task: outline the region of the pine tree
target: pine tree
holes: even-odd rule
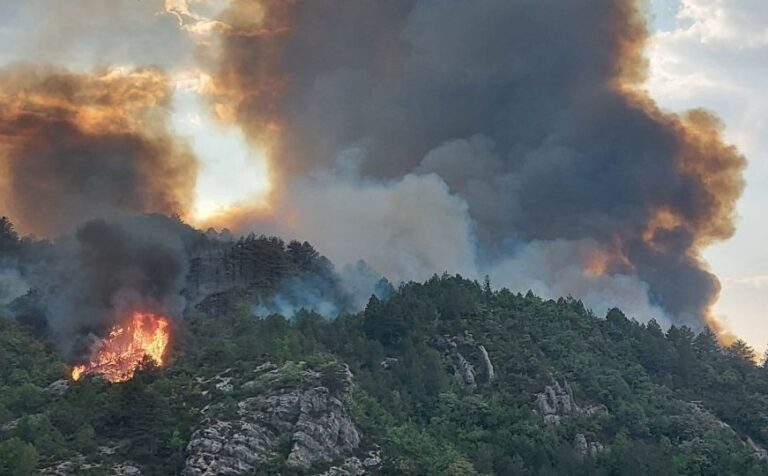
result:
[[[0,256],[11,254],[18,249],[20,242],[18,235],[13,224],[8,217],[2,216],[4,217],[0,217]]]

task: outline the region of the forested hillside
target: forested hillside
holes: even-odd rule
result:
[[[657,323],[640,324],[615,309],[598,317],[573,298],[550,301],[500,290],[455,276],[444,276],[402,286],[385,302],[373,297],[363,312],[327,319],[309,311],[290,316],[253,317],[249,301],[236,292],[221,296],[215,310],[194,308],[176,327],[169,364],[163,368],[147,368],[125,384],[110,384],[95,376],[69,383],[67,367],[53,353],[44,333],[8,317],[0,320],[0,475],[38,474],[205,474],[199,465],[229,469],[232,474],[641,474],[768,474],[765,447],[768,443],[768,368],[756,365],[753,351],[741,342],[722,348],[710,331],[696,333],[685,327],[662,330]],[[217,431],[237,432],[230,426],[262,421],[256,412],[282,416],[293,429],[260,434],[269,450],[260,454],[256,444],[244,443],[224,458],[222,450],[205,439]],[[268,407],[311,398],[335,409],[319,413],[313,431],[306,430],[303,405],[294,420]],[[300,434],[311,436],[321,430],[333,432],[338,444],[326,452],[296,452]],[[355,467],[350,456],[375,455]]]

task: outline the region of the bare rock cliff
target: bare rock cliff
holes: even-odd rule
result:
[[[320,370],[312,370],[302,363],[289,362],[279,368],[268,363],[254,370],[247,380],[238,386],[233,378],[226,383],[236,386],[234,392],[246,395],[235,404],[234,408],[227,408],[226,404],[213,404],[205,410],[205,418],[189,442],[183,476],[238,475],[266,468],[281,468],[304,471],[325,467],[327,474],[369,474],[369,469],[379,464],[366,456],[359,457],[362,436],[343,404],[343,398],[352,388],[352,375],[346,366],[332,362]],[[351,471],[340,472],[345,467],[349,467]],[[333,463],[340,464],[333,472]],[[355,467],[367,469],[361,473]]]

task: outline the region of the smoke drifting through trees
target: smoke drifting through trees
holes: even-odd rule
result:
[[[171,92],[166,75],[157,69],[120,70],[110,69],[89,74],[77,74],[61,69],[20,65],[0,71],[0,195],[6,212],[12,216],[23,231],[50,236],[66,231],[72,231],[87,219],[98,217],[113,217],[138,212],[182,213],[191,202],[196,173],[196,161],[188,148],[174,137],[168,126]]]
[[[302,310],[313,311],[329,318],[364,308],[372,293],[382,298],[392,292],[392,286],[362,263],[336,272],[332,264],[307,242],[284,242],[280,238],[250,235],[236,240],[228,233],[202,232],[169,217],[149,214],[116,220],[91,220],[82,225],[74,234],[60,236],[56,241],[19,239],[7,218],[0,219],[0,316],[10,313],[40,334],[47,333],[66,356],[74,362],[94,361],[113,362],[112,358],[88,356],[91,350],[101,348],[92,344],[117,328],[125,328],[136,314],[148,313],[166,318],[180,317],[185,311],[210,313],[213,318],[223,318],[236,311],[227,303],[251,302],[251,312],[258,316],[281,313],[289,317]]]
[[[133,311],[152,312],[170,317],[180,317],[186,304],[182,295],[188,270],[189,259],[187,251],[194,233],[189,227],[164,217],[147,215],[110,222],[94,220],[85,223],[72,235],[63,237],[53,243],[25,244],[20,265],[27,280],[38,292],[25,307],[22,301],[19,313],[40,313],[46,319],[50,330],[62,352],[78,359],[85,358],[94,338],[105,336],[107,331],[116,324],[124,324]]]
[[[532,271],[515,265],[521,255],[592,246],[590,262],[582,263],[583,253],[567,254],[560,267],[578,266],[585,271],[578,279],[594,283],[590,293],[606,288],[604,275],[622,281],[629,295],[648,294],[641,308],[660,308],[676,322],[695,323],[707,319],[720,285],[701,261],[701,248],[732,235],[734,205],[741,192],[744,159],[721,139],[719,122],[703,110],[677,115],[661,111],[640,87],[646,75],[643,51],[648,35],[638,0],[572,1],[535,0],[471,2],[362,1],[342,5],[332,1],[297,2],[233,0],[218,20],[219,46],[211,99],[220,115],[238,121],[256,141],[269,141],[273,166],[286,185],[277,201],[275,216],[295,212],[296,197],[311,191],[314,174],[334,175],[363,191],[369,183],[396,189],[400,180],[421,180],[426,173],[436,174],[468,206],[469,218],[459,240],[477,239],[477,262],[461,272],[490,272],[502,280]],[[439,238],[441,231],[426,219],[420,231],[388,242],[389,246],[432,246],[412,236]],[[376,200],[350,193],[343,211],[376,209]],[[329,208],[315,217],[322,224],[343,222],[346,213]],[[320,248],[332,258],[353,259],[333,244]],[[311,240],[325,232],[297,223],[295,228]],[[583,288],[572,283],[545,283],[554,289]],[[383,241],[362,232],[372,249]],[[433,213],[412,205],[425,219]],[[295,181],[310,183],[296,192]],[[352,164],[355,173],[338,173]],[[248,223],[264,223],[262,219],[245,218]],[[552,272],[556,280],[571,279]]]

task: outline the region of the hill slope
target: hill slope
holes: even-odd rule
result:
[[[756,474],[768,474],[768,461],[762,447],[768,445],[768,368],[756,366],[750,349],[741,343],[723,349],[711,333],[673,327],[665,332],[654,322],[639,324],[615,309],[599,319],[574,299],[552,301],[501,291],[458,277],[445,276],[402,286],[385,302],[373,297],[364,311],[328,320],[312,312],[300,312],[290,320],[278,315],[255,319],[250,302],[241,293],[220,294],[215,306],[197,306],[177,326],[171,364],[163,369],[147,368],[128,383],[113,385],[92,377],[72,384],[62,380],[68,371],[34,329],[10,319],[0,319],[0,474],[216,474]]]

